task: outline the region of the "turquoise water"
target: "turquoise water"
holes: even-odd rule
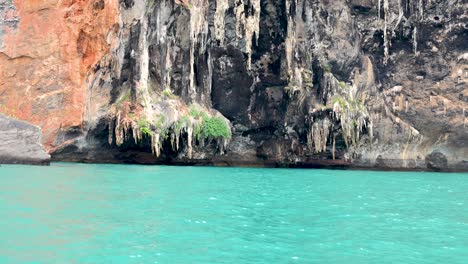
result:
[[[0,263],[251,263],[468,263],[468,174],[310,170],[189,167],[111,165],[54,164],[49,167],[19,166],[0,166]]]

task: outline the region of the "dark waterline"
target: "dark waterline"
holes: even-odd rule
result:
[[[468,263],[468,173],[345,171],[333,170],[229,168],[54,163],[49,167],[5,165],[0,168],[0,263]]]

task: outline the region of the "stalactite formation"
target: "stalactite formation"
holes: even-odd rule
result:
[[[260,13],[261,11],[260,0],[237,0],[235,4],[234,10],[236,18],[236,32],[238,40],[245,40],[245,51],[248,57],[247,62],[247,67],[250,71],[251,65],[252,43],[254,39],[256,44],[259,36],[260,28]]]
[[[310,126],[307,136],[307,143],[310,150],[314,149],[316,153],[325,152],[327,148],[327,142],[329,138],[332,127],[332,123],[328,117],[317,120],[311,120]]]
[[[327,105],[322,111],[332,110],[329,114],[323,118],[316,119],[312,118],[309,127],[307,138],[308,146],[311,151],[313,150],[318,153],[327,151],[327,143],[332,137],[332,152],[335,153],[336,132],[332,130],[334,122],[340,125],[339,133],[342,137],[347,147],[354,146],[358,144],[362,135],[364,130],[366,130],[371,142],[373,138],[373,125],[369,114],[363,103],[357,97],[357,91],[356,87],[351,86],[337,80],[332,73],[326,73],[324,77],[325,84],[325,98]]]
[[[369,115],[366,109],[361,103],[357,101],[353,101],[338,97],[335,97],[335,102],[333,105],[333,113],[336,120],[339,120],[341,128],[344,141],[347,146],[354,145],[358,143],[364,128],[368,128],[373,129],[368,125],[371,123],[369,119]],[[370,135],[373,133],[369,133]]]
[[[415,27],[413,31],[413,48],[414,54],[417,54],[418,47],[417,36],[418,36],[417,33],[418,35],[417,27]]]
[[[139,108],[132,110],[135,106],[129,102],[115,104],[109,114],[109,130],[108,143],[112,146],[115,137],[115,145],[119,147],[125,143],[137,145],[149,143],[153,154],[158,158],[163,150],[163,140],[170,140],[171,150],[177,152],[181,146],[181,138],[185,136],[186,141],[186,154],[189,160],[193,158],[193,148],[196,143],[203,145],[214,141],[221,154],[223,154],[231,137],[231,130],[229,122],[220,116],[216,116],[200,106],[191,105],[189,110],[179,109],[179,115],[174,119],[170,120],[161,115],[153,116],[155,117],[148,116]],[[129,141],[133,138],[133,142]]]
[[[130,109],[130,103],[125,102],[120,105],[115,105],[111,108],[109,116],[109,128],[108,141],[109,145],[113,144],[115,138],[115,145],[120,146],[127,142],[131,139],[133,139],[135,144],[137,144],[141,141],[143,137],[143,133],[139,128],[137,123]]]
[[[290,13],[291,5],[291,1],[293,0],[286,0],[286,14],[288,19],[287,36],[285,42],[286,61],[287,61],[288,74],[292,79],[293,75],[293,62],[296,45],[296,37],[295,22],[293,17]]]
[[[391,44],[389,40],[388,31],[387,26],[388,28],[389,12],[389,5],[388,0],[383,0],[384,2],[383,8],[384,10],[384,27],[383,31],[384,35],[384,59],[383,63],[386,64],[387,64],[389,56],[389,49]]]
[[[396,33],[403,21],[411,25],[412,29],[413,46],[414,54],[417,55],[418,43],[418,24],[424,20],[424,4],[423,0],[406,0],[406,7],[404,8],[403,0],[396,0],[396,5],[391,5],[392,1],[390,0],[377,0],[378,10],[378,19],[381,19],[381,12],[383,12],[383,22],[384,54],[383,63],[385,66],[388,62],[390,54],[390,49],[392,45],[392,39],[398,35]],[[404,9],[410,15],[407,18],[405,15]]]
[[[220,46],[224,45],[225,29],[225,21],[226,11],[228,10],[229,6],[229,5],[228,1],[224,0],[217,0],[216,3],[216,10],[214,20],[214,24],[216,39],[220,42]]]
[[[190,82],[189,93],[192,99],[193,99],[196,93],[195,80],[195,56],[196,48],[200,48],[199,53],[203,53],[206,47],[206,39],[208,32],[208,24],[206,20],[207,14],[207,5],[204,0],[192,1],[189,9],[190,11],[190,73],[189,80]]]

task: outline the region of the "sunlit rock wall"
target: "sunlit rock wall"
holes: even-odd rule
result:
[[[49,150],[53,148],[54,137],[60,129],[72,127],[81,128],[83,121],[84,107],[87,90],[85,83],[88,72],[108,51],[115,39],[114,35],[118,29],[118,17],[117,0],[92,0],[88,1],[68,0],[0,0],[0,111],[7,114],[33,123],[42,127],[44,143]]]

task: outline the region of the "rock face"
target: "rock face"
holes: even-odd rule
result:
[[[0,114],[0,164],[23,164],[46,165],[50,163],[50,156],[43,147],[41,141],[41,129],[28,123],[10,118]]]
[[[46,7],[27,1],[0,0],[0,14],[5,18],[0,27],[0,71],[3,75],[0,85],[0,103],[5,111],[44,127],[46,145],[56,160],[112,162],[320,167],[328,166],[394,169],[468,170],[468,42],[468,2],[461,0],[232,0],[141,0],[47,1]],[[51,15],[64,22],[45,25],[39,23]]]
[[[81,129],[83,125],[83,115],[88,94],[86,81],[91,68],[108,52],[115,38],[117,27],[117,2],[106,0],[81,1],[71,0],[60,1],[56,0],[0,0],[0,111],[9,115],[32,123],[41,127],[44,134],[43,139],[45,147],[53,152],[55,138],[58,132],[67,128]]]

